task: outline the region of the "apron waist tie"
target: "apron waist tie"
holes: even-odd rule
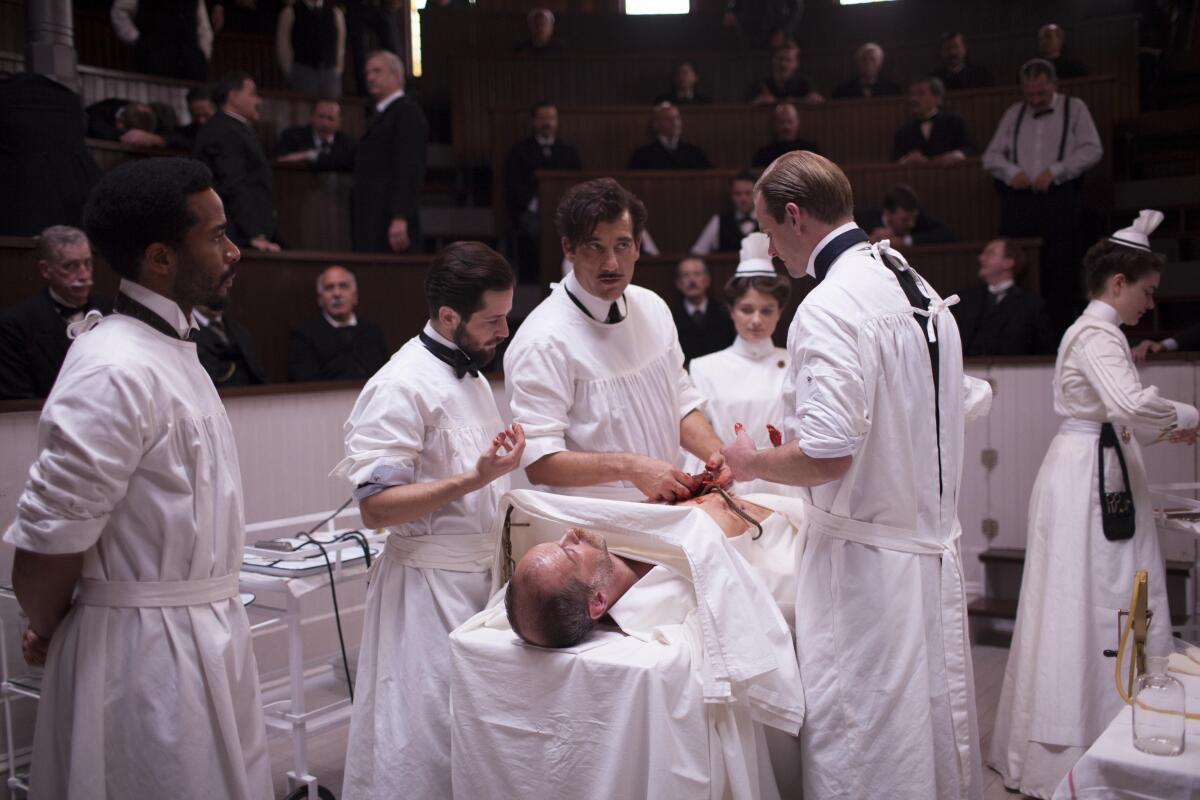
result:
[[[233,598],[238,595],[239,575],[235,572],[230,574],[211,578],[171,581],[111,581],[83,578],[80,582],[76,602],[83,605],[106,607],[159,608],[203,605]]]
[[[494,565],[496,547],[494,534],[438,534],[418,536],[403,536],[393,532],[386,539],[385,556],[399,564],[420,568],[440,569],[459,572],[485,572]]]

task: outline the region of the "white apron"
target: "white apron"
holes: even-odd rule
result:
[[[1111,722],[1123,705],[1114,684],[1114,661],[1101,653],[1117,646],[1117,609],[1127,607],[1134,574],[1139,568],[1149,571],[1149,607],[1156,615],[1148,631],[1147,654],[1168,655],[1172,645],[1165,587],[1165,575],[1140,446],[1134,435],[1122,442],[1137,514],[1136,535],[1122,542],[1105,539],[1098,499],[1098,441],[1101,419],[1067,418],[1052,441],[1037,476],[1030,500],[1026,558],[1016,621],[988,762],[1001,773],[1006,785],[1033,796],[1049,798],[1074,763]],[[1072,366],[1082,357],[1073,346],[1082,333],[1113,331],[1085,315],[1064,335],[1056,371],[1056,406],[1058,410],[1100,417],[1098,410],[1072,405],[1059,388],[1064,367]],[[1120,469],[1114,455],[1105,455],[1107,485],[1120,485]],[[1119,435],[1125,427],[1119,420],[1114,425]],[[1125,352],[1124,335],[1115,331]]]
[[[74,341],[39,423],[39,454],[6,541],[20,548],[48,554],[83,552],[84,564],[77,602],[53,635],[42,685],[30,778],[32,800],[157,798],[265,800],[273,794],[257,672],[247,617],[236,592],[244,536],[239,466],[232,428],[209,377],[198,363],[194,344],[164,336],[132,318],[114,314]]]
[[[355,698],[347,746],[342,800],[380,800],[451,797],[449,698],[449,632],[481,610],[488,601],[495,541],[492,524],[499,498],[509,486],[505,475],[484,488],[468,494],[429,515],[391,529],[383,555],[372,565],[365,605],[362,642],[355,679]],[[456,379],[451,368],[433,357],[416,338],[400,349],[363,390],[346,425],[346,458],[333,470],[356,486],[368,481],[394,485],[435,481],[469,470],[503,426],[490,386],[483,376]]]

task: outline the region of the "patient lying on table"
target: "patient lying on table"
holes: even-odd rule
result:
[[[514,632],[529,644],[553,648],[570,647],[585,639],[601,621],[611,621],[626,633],[646,639],[658,624],[682,622],[696,606],[690,583],[670,570],[625,553],[611,553],[603,536],[580,528],[571,528],[558,541],[533,545],[518,562],[505,594],[506,615]],[[709,516],[763,579],[788,618],[794,603],[795,585],[792,578],[794,530],[783,516],[757,504],[715,493],[702,496],[680,505],[696,505]]]

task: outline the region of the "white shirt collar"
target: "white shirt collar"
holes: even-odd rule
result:
[[[689,315],[693,315],[698,311],[701,313],[706,313],[708,306],[708,299],[707,297],[699,304],[693,304],[685,298],[683,302],[686,311]]]
[[[988,287],[989,292],[995,295],[1000,295],[1008,292],[1014,285],[1014,280],[1008,278],[1008,280],[1000,282],[996,284],[989,284]]]
[[[1122,323],[1119,315],[1117,311],[1114,307],[1103,301],[1094,299],[1089,302],[1083,313],[1119,327]]]
[[[349,320],[345,322],[340,322],[331,317],[328,313],[322,311],[322,315],[326,321],[330,326],[335,328],[352,327],[357,325],[357,318],[355,314],[351,315]]]
[[[250,125],[249,121],[246,118],[239,114],[230,110],[224,108],[220,110],[225,114],[231,117],[245,125],[249,127]]]
[[[535,140],[540,147],[553,147],[556,140],[554,136],[544,138],[535,134]]]
[[[773,354],[776,346],[770,337],[753,342],[738,335],[730,348],[734,353],[755,361],[764,359]]]
[[[405,91],[402,89],[394,93],[377,102],[375,106],[377,113],[383,113],[390,104],[405,95]]]
[[[424,334],[436,342],[452,350],[457,350],[461,349],[455,343],[443,336],[433,327],[431,322],[427,322],[423,330]]]
[[[669,138],[662,136],[656,136],[658,142],[666,149],[670,151],[677,149],[680,141],[680,137]]]
[[[605,322],[608,316],[612,301],[607,301],[597,297],[583,288],[573,270],[564,277],[563,286],[584,306],[594,319],[600,322]],[[622,312],[623,317],[628,315],[628,307],[623,294],[618,301],[618,307]]]
[[[208,327],[211,321],[208,316],[204,314],[198,309],[194,308],[192,312],[192,326],[198,329],[202,329]]]
[[[820,241],[813,250],[808,261],[806,269],[806,274],[815,277],[815,261],[817,256],[824,247],[835,238],[846,231],[854,229],[858,225],[854,222],[850,221],[834,229],[824,237]]]
[[[119,291],[163,318],[178,334],[181,339],[187,339],[188,333],[194,326],[176,302],[141,285],[123,278],[119,286]]]

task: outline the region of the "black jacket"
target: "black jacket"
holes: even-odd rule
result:
[[[305,322],[292,331],[289,338],[288,367],[290,381],[314,381],[368,379],[386,363],[390,355],[380,328],[373,323],[359,319],[356,325],[338,328],[331,326],[322,315]]]
[[[229,224],[228,235],[237,245],[245,245],[258,235],[274,240],[276,233],[276,213],[274,203],[272,170],[252,127],[219,110],[198,132],[193,156],[206,163],[213,172],[215,190],[222,199]]]
[[[959,71],[952,72],[942,65],[930,73],[941,80],[947,91],[989,87],[993,85],[993,78],[987,69],[967,61]]]
[[[914,245],[921,245],[954,242],[957,238],[953,231],[939,221],[927,214],[924,210],[920,210],[917,221],[911,234]],[[854,215],[856,223],[869,234],[874,228],[883,227],[882,209],[857,209]]]
[[[87,132],[88,137],[118,142],[126,131],[116,125],[116,113],[132,101],[119,98],[111,98],[89,105],[85,110],[88,125]],[[189,150],[193,146],[194,134],[188,134],[178,128],[166,129],[161,123],[155,131],[164,141],[167,148]]]
[[[657,105],[664,102],[668,102],[676,106],[713,104],[713,99],[709,96],[694,89],[691,98],[681,98],[677,93],[675,89],[670,91],[660,94],[654,99],[654,104]]]
[[[506,158],[504,177],[505,196],[511,219],[515,219],[526,210],[530,201],[537,194],[537,184],[534,173],[538,169],[555,170],[581,170],[583,166],[578,152],[574,146],[558,139],[550,147],[550,154],[546,155],[532,135],[513,145]]]
[[[100,170],[85,146],[85,116],[78,96],[53,80],[38,74],[18,73],[0,76],[0,188],[0,235],[33,236],[53,224],[81,225],[83,207],[93,185],[99,180]]]
[[[266,375],[249,331],[236,321],[224,317],[225,341],[218,335],[211,324],[198,330],[195,337],[199,360],[217,387],[261,384],[266,382]]]
[[[930,158],[960,149],[968,156],[974,155],[976,151],[969,137],[964,120],[958,115],[951,112],[940,111],[933,118],[930,136],[927,141],[921,134],[921,121],[914,119],[902,126],[894,135],[893,150],[893,159],[898,159],[914,150],[918,150]]]
[[[833,90],[832,98],[837,99],[893,96],[903,95],[902,87],[882,76],[878,77],[872,88],[872,93],[868,96],[861,80],[856,76],[839,85]]]
[[[752,167],[767,167],[777,158],[785,153],[797,150],[804,150],[820,154],[815,142],[803,139],[793,140],[776,140],[759,148],[754,154],[752,161]]]
[[[413,250],[419,249],[419,220],[418,209],[419,193],[424,176],[428,135],[428,125],[422,109],[406,95],[395,100],[382,113],[373,115],[368,122],[366,130],[356,149],[353,172],[354,180],[352,203],[353,249],[360,252],[391,252],[388,242],[388,228],[394,218],[405,217]]]
[[[781,83],[770,77],[763,78],[748,85],[743,95],[743,99],[747,102],[751,102],[764,91],[769,92],[775,99],[777,103],[788,101],[802,101],[812,92],[812,82],[804,76],[795,75]]]
[[[654,141],[638,148],[632,153],[628,163],[628,169],[663,170],[692,169],[708,169],[712,166],[705,152],[700,148],[681,139],[674,151],[668,151],[656,137]]]
[[[681,347],[685,356],[685,364],[691,360],[729,347],[736,337],[736,332],[728,311],[724,306],[710,299],[701,321],[697,323],[688,313],[682,299],[677,299],[671,305],[671,311],[677,330]]]
[[[0,399],[35,398],[46,397],[55,381],[71,342],[66,336],[66,323],[46,288],[32,297],[0,313]],[[112,311],[111,301],[94,295],[89,299],[88,308],[95,308],[106,314]]]
[[[991,302],[991,294],[985,284],[958,292],[961,301],[950,308],[959,326],[964,356],[1037,355],[1055,353],[1057,342],[1042,300],[1014,285],[997,305]]]
[[[332,171],[349,172],[353,171],[354,155],[354,145],[346,135],[339,131],[334,134],[331,146],[324,152],[318,152],[317,159],[314,163],[314,169],[318,171]],[[286,129],[281,133],[275,149],[276,157],[314,149],[314,133],[311,123],[300,126],[293,126]]]

